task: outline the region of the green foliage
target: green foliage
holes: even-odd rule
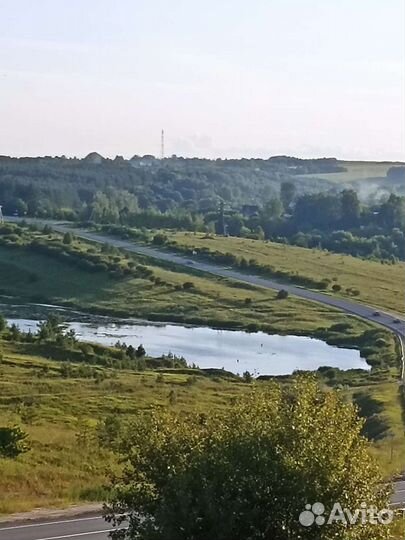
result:
[[[146,351],[142,344],[140,344],[136,350],[135,353],[136,358],[141,359],[139,358],[143,358],[146,354]]]
[[[13,459],[26,452],[29,451],[30,447],[28,440],[28,435],[22,431],[20,427],[16,426],[17,427],[0,427],[0,457]]]
[[[73,235],[70,233],[68,232],[64,234],[63,239],[63,244],[67,245],[71,245],[73,242]]]
[[[100,421],[97,427],[97,435],[99,443],[102,447],[109,449],[114,449],[119,437],[122,427],[119,418],[117,414],[112,414]]]
[[[277,294],[277,299],[284,299],[288,298],[289,294],[287,290],[283,289],[281,289]]]
[[[153,240],[153,244],[160,246],[166,244],[168,239],[166,235],[162,234],[159,233],[159,234],[154,235]]]
[[[233,405],[232,410],[221,414],[180,416],[170,411],[156,411],[135,420],[122,439],[120,450],[126,464],[122,475],[113,481],[113,496],[108,513],[120,522],[123,514],[131,514],[127,534],[115,538],[185,540],[214,538],[218,540],[284,540],[288,538],[327,540],[381,540],[389,536],[388,527],[373,525],[356,525],[346,529],[335,523],[315,530],[301,527],[298,518],[308,501],[322,501],[328,512],[337,501],[354,511],[364,502],[382,509],[388,506],[388,492],[384,488],[374,462],[368,453],[366,441],[361,437],[362,422],[357,419],[355,407],[346,403],[336,392],[323,393],[313,380],[300,379],[291,386],[283,387],[275,384],[265,391],[254,391]]]
[[[199,258],[237,267],[242,270],[307,287],[322,290],[331,286],[333,292],[342,296],[356,296],[359,301],[398,313],[404,312],[403,296],[403,275],[405,271],[405,264],[401,262],[389,266],[378,261],[364,260],[346,255],[339,255],[322,250],[284,245],[274,242],[264,242],[253,239],[213,236],[207,237],[199,233],[193,235],[180,232],[169,233],[170,248],[188,255],[193,251],[197,252]],[[339,275],[339,283],[333,283],[331,277]],[[372,281],[373,287],[367,285]]]
[[[55,341],[59,338],[63,337],[63,333],[62,320],[56,315],[50,314],[45,321],[40,321],[37,334],[39,340],[42,341],[50,340]]]
[[[378,164],[340,162],[335,159],[302,159],[281,156],[268,159],[216,160],[168,158],[164,163],[152,157],[123,160],[102,159],[96,166],[91,159],[40,158],[23,160],[0,157],[0,197],[6,213],[48,218],[65,219],[116,226],[157,229],[165,228],[198,231],[211,230],[216,222],[218,232],[245,237],[265,238],[307,247],[318,247],[362,257],[374,257],[388,260],[405,259],[405,243],[403,233],[405,222],[403,167]],[[363,179],[367,193],[375,193],[371,203],[359,202],[362,185],[356,179]],[[224,219],[218,215],[218,205],[221,200],[226,204]],[[358,171],[358,176],[348,175],[352,182],[344,184],[347,169]],[[391,193],[388,199],[379,197],[380,188]],[[334,175],[343,175],[343,182],[336,183]],[[366,185],[369,174],[373,175],[373,183]],[[336,185],[347,187],[338,194]],[[157,234],[156,241],[162,240]]]
[[[250,372],[249,371],[245,371],[243,374],[243,378],[244,382],[248,383],[249,385],[253,380],[253,378]]]
[[[199,370],[173,366],[179,359],[169,358],[152,363],[152,359],[141,360],[164,374],[165,384],[156,385],[156,371],[138,371],[140,361],[128,359],[121,348],[106,349],[96,345],[78,344],[76,348],[66,348],[50,343],[25,342],[25,335],[18,343],[10,341],[6,332],[0,344],[5,358],[0,367],[0,425],[9,426],[21,421],[28,425],[32,448],[17,464],[10,460],[1,460],[0,489],[0,513],[10,513],[61,504],[106,500],[105,471],[116,471],[119,464],[110,451],[116,449],[129,422],[155,406],[162,411],[169,409],[185,414],[200,412],[210,416],[233,408],[237,397],[251,390],[251,386],[235,376],[228,376],[219,370]],[[386,477],[403,470],[404,440],[396,370],[375,369],[369,376],[363,370],[342,371],[334,370],[334,378],[322,378],[322,383],[344,389],[341,393],[350,401],[352,392],[366,393],[381,404],[377,419],[374,408],[364,409],[364,414],[372,414],[366,425],[370,427],[368,435],[377,434],[379,428],[388,422],[387,429],[380,432],[382,437],[371,438],[370,448],[384,468]],[[253,386],[258,389],[267,387],[268,381],[258,380]],[[376,348],[376,358],[385,357],[385,349]],[[389,333],[383,333],[387,341],[387,351],[392,347]],[[65,364],[69,372],[68,377],[63,376]],[[35,478],[35,482],[27,482],[27,478]],[[289,384],[291,378],[286,378],[284,383]],[[107,433],[99,438],[104,428]],[[391,433],[396,434],[394,439],[389,438]]]

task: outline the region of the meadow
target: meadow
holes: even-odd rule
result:
[[[0,245],[0,293],[21,302],[36,302],[67,305],[73,308],[110,315],[139,317],[152,320],[173,321],[231,327],[265,326],[268,331],[304,335],[309,335],[335,324],[347,322],[347,315],[322,305],[291,297],[279,301],[273,291],[211,276],[193,273],[192,269],[169,269],[158,266],[156,262],[125,253],[116,253],[112,255],[120,261],[116,264],[127,265],[130,261],[147,267],[150,273],[148,278],[126,275],[116,278],[106,271],[92,272],[45,253],[35,251],[23,245],[13,247]],[[75,238],[74,245],[85,254],[89,249],[100,250],[100,246],[94,246]],[[351,324],[363,331],[371,326],[355,318],[350,318]],[[184,236],[185,240],[201,238]],[[57,234],[49,239],[58,239]]]
[[[290,274],[290,281],[294,283],[294,274],[299,278],[308,278],[315,281],[330,280],[328,292],[347,298],[353,298],[353,289],[356,293],[355,300],[393,313],[404,314],[405,310],[403,299],[404,290],[403,279],[405,272],[405,263],[388,264],[377,261],[365,260],[347,255],[336,254],[321,250],[304,248],[266,241],[243,238],[208,235],[203,233],[167,232],[168,240],[176,243],[175,247],[194,249],[207,249],[212,253],[218,252],[222,254],[230,253],[241,259],[249,260],[253,259],[258,266],[270,266],[276,271],[281,271]],[[339,287],[338,292],[331,291],[334,285]]]
[[[159,376],[153,371],[138,372],[97,367],[97,377],[67,377],[62,368],[64,364],[37,356],[24,354],[18,345],[0,341],[3,351],[3,359],[0,365],[0,425],[21,425],[29,435],[32,448],[29,452],[14,460],[0,458],[0,514],[29,510],[37,506],[45,507],[62,506],[72,502],[102,500],[107,471],[118,465],[111,452],[101,447],[97,438],[97,424],[109,415],[114,415],[121,421],[129,419],[140,410],[152,407],[174,407],[186,411],[195,410],[203,412],[212,407],[223,407],[231,403],[233,398],[247,387],[240,381],[194,377],[189,374],[170,373]]]
[[[235,378],[202,376],[198,371],[168,370],[139,372],[95,366],[91,375],[67,374],[63,367],[65,363],[26,353],[20,344],[0,340],[3,353],[0,368],[0,425],[20,425],[29,435],[31,450],[14,460],[0,458],[0,515],[40,507],[59,507],[74,503],[103,500],[107,493],[106,488],[108,475],[119,467],[116,456],[101,443],[103,421],[112,416],[121,423],[129,421],[140,411],[152,408],[173,408],[186,412],[195,411],[207,414],[211,411],[231,407],[237,397],[250,389],[252,385]],[[372,419],[370,450],[376,457],[387,476],[400,470],[404,457],[403,428],[397,383],[394,374],[381,381],[344,389],[348,398],[360,401],[359,392],[369,407],[363,411]],[[261,381],[252,384],[264,385],[269,383]]]
[[[0,245],[0,287],[4,302],[40,302],[66,305],[89,312],[228,327],[315,336],[337,344],[360,348],[369,361],[380,367],[369,375],[325,373],[325,382],[340,389],[370,418],[366,427],[371,440],[370,447],[387,475],[400,471],[405,457],[401,402],[399,396],[397,358],[393,335],[372,325],[323,306],[291,297],[279,300],[272,291],[200,274],[190,269],[160,266],[154,261],[98,246],[74,238],[63,248],[60,235],[50,232],[22,231],[5,244]],[[30,436],[32,450],[15,460],[0,459],[0,513],[23,511],[37,507],[64,506],[73,502],[103,500],[106,495],[105,485],[108,474],[119,466],[113,453],[100,443],[100,427],[105,419],[112,416],[122,422],[128,421],[142,409],[174,407],[182,411],[200,411],[208,415],[210,410],[231,407],[235,399],[251,387],[241,379],[211,376],[195,371],[181,370],[137,371],[98,364],[86,367],[86,358],[78,365],[72,353],[69,371],[65,363],[32,344],[0,340],[0,425],[20,425]],[[32,238],[53,248],[47,251],[32,249]],[[88,265],[89,258],[104,260],[93,268]],[[184,235],[186,241],[200,238]],[[265,385],[267,381],[258,381],[252,384]]]
[[[339,161],[339,164],[346,168],[347,170],[343,172],[331,173],[320,173],[301,175],[304,178],[316,178],[333,181],[340,184],[349,183],[355,181],[365,181],[386,178],[387,171],[392,167],[396,165],[402,165],[401,163],[385,162],[363,162]]]

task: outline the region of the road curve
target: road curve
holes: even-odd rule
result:
[[[49,224],[55,230],[62,233],[71,232],[80,238],[99,243],[106,243],[133,253],[172,263],[222,277],[274,290],[286,290],[290,294],[311,301],[317,302],[359,317],[374,323],[378,323],[395,333],[401,340],[405,342],[405,315],[398,316],[379,310],[374,307],[351,301],[331,295],[262,277],[253,274],[243,273],[237,270],[209,262],[202,261],[195,258],[191,261],[189,256],[183,256],[176,253],[129,241],[73,227],[66,223],[55,221],[47,221],[28,217],[25,221],[40,224]],[[7,220],[16,222],[21,221],[21,218],[7,217]]]

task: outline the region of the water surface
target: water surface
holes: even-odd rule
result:
[[[337,367],[343,370],[356,368],[369,369],[368,365],[357,350],[333,347],[320,340],[299,336],[290,336],[268,335],[262,332],[250,333],[240,331],[220,330],[204,327],[190,327],[174,324],[142,324],[138,322],[105,322],[98,316],[95,322],[70,321],[67,326],[75,331],[79,340],[114,346],[117,340],[136,347],[142,343],[148,355],[155,357],[170,353],[185,358],[190,365],[194,363],[202,368],[221,368],[239,374],[248,371],[255,375],[281,375],[290,374],[296,370],[315,370],[321,366]],[[19,318],[9,318],[9,324],[15,323],[21,330],[36,332],[38,320]]]

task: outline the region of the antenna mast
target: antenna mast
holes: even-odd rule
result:
[[[165,156],[164,139],[164,131],[162,128],[161,135],[161,159],[163,160]]]

